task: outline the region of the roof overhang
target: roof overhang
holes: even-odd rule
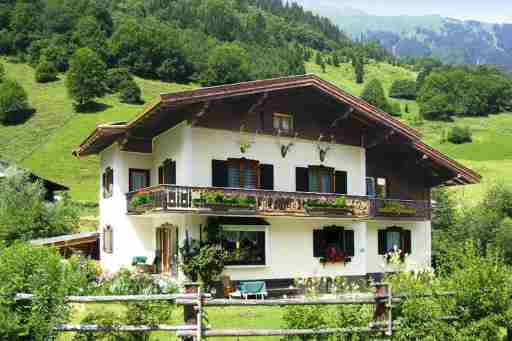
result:
[[[235,84],[201,88],[201,89],[161,95],[160,100],[149,107],[129,122],[120,124],[109,124],[99,125],[91,135],[73,153],[78,157],[99,153],[103,150],[117,141],[127,143],[131,136],[131,132],[141,128],[156,113],[167,108],[185,108],[189,106],[207,106],[212,101],[251,95],[256,95],[260,93],[268,93],[290,89],[311,87],[331,97],[342,104],[350,106],[357,114],[362,116],[365,120],[372,121],[384,126],[396,136],[401,136],[407,145],[424,154],[441,167],[447,167],[456,177],[453,184],[470,184],[477,183],[481,180],[481,176],[457,162],[422,142],[420,133],[397,119],[373,106],[361,99],[347,93],[333,84],[314,75],[303,75],[247,82]],[[151,145],[151,141],[137,141],[141,150],[148,150],[147,145]],[[172,117],[177,125],[186,119],[179,117]]]

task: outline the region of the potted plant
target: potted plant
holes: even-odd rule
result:
[[[154,205],[154,200],[150,194],[151,193],[137,193],[130,199],[129,206],[129,211],[133,211],[141,213],[149,210],[153,209]]]
[[[417,212],[416,208],[412,208],[403,206],[403,205],[398,202],[385,202],[384,206],[380,208],[377,209],[377,212],[382,215],[389,216],[411,216],[416,214]]]
[[[338,197],[333,201],[326,199],[308,199],[305,206],[307,214],[337,215],[349,216],[353,215],[353,207],[347,204],[345,198],[341,197]]]

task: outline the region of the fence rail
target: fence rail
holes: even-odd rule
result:
[[[394,323],[391,308],[395,303],[399,303],[405,299],[439,296],[450,296],[456,294],[451,292],[411,295],[404,294],[394,295],[391,290],[391,286],[384,284],[377,284],[375,294],[348,294],[326,299],[278,299],[256,300],[224,299],[213,299],[211,294],[202,293],[198,284],[187,285],[187,294],[100,296],[66,296],[65,302],[72,303],[140,302],[149,301],[169,301],[183,306],[185,325],[168,325],[164,324],[148,325],[130,325],[62,324],[55,328],[55,332],[72,332],[87,333],[117,332],[134,333],[158,331],[172,332],[184,340],[200,341],[204,337],[250,337],[283,336],[330,335],[373,333],[389,336],[400,326]],[[204,307],[250,306],[342,305],[371,305],[375,306],[373,322],[367,327],[330,328],[308,329],[209,329],[204,323]],[[21,293],[15,296],[15,300],[22,301],[29,301],[34,299],[34,295]],[[457,316],[445,316],[439,319],[447,321],[456,320]]]

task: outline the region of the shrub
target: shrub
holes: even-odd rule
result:
[[[119,89],[120,94],[119,94],[121,102],[126,103],[134,104],[138,104],[142,102],[141,95],[141,90],[137,84],[134,80],[125,80],[120,84]]]
[[[8,247],[0,244],[0,293],[0,339],[7,340],[46,340],[53,339],[52,329],[58,324],[67,322],[70,312],[70,306],[64,303],[64,299],[66,295],[82,293],[80,288],[86,286],[86,279],[81,275],[79,263],[74,258],[66,262],[54,249],[43,247],[38,247],[19,242]],[[13,296],[17,293],[29,293],[34,295],[34,299],[30,301],[15,301]]]
[[[57,78],[58,71],[57,70],[52,63],[51,63],[44,59],[42,59],[37,66],[35,74],[36,82],[43,83],[55,81]]]
[[[172,293],[177,292],[178,288],[175,283],[166,281],[163,279],[155,279],[149,274],[133,272],[127,269],[122,269],[111,277],[102,279],[102,280],[96,291],[98,294],[105,295],[125,295],[148,294],[155,294]]]
[[[412,80],[395,80],[392,84],[390,91],[389,96],[393,98],[406,99],[412,100],[416,99],[417,95],[417,86],[416,81]]]
[[[183,257],[183,262],[182,269],[187,278],[193,281],[200,281],[205,284],[206,291],[213,287],[214,282],[222,272],[227,258],[227,253],[219,248],[215,245],[204,245],[198,251],[186,246],[180,250]]]
[[[460,144],[472,142],[472,134],[468,126],[464,128],[458,126],[454,126],[448,133],[447,140],[455,144]]]
[[[0,121],[3,121],[4,123],[15,122],[18,116],[22,115],[24,116],[29,109],[28,101],[28,97],[26,92],[22,86],[16,81],[12,80],[4,80],[0,85]]]
[[[372,79],[366,86],[363,91],[361,98],[376,107],[388,113],[392,113],[391,107],[387,99],[381,82],[377,79]]]
[[[114,69],[109,69],[107,72],[106,81],[106,85],[108,89],[111,93],[117,92],[119,91],[121,87],[120,86],[124,81],[133,80],[133,79],[127,68],[112,68]]]

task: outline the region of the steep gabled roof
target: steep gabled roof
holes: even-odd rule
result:
[[[351,106],[358,115],[362,115],[366,120],[375,122],[388,128],[410,142],[410,146],[421,152],[433,161],[449,169],[460,178],[460,184],[467,183],[478,183],[481,179],[480,175],[422,142],[420,133],[397,119],[373,106],[363,100],[344,91],[333,84],[314,75],[303,75],[253,81],[235,84],[201,88],[200,89],[167,94],[162,94],[158,101],[128,122],[119,124],[107,124],[99,125],[91,135],[73,153],[78,157],[98,153],[115,142],[121,140],[129,135],[130,131],[143,125],[151,116],[156,114],[160,108],[184,106],[205,103],[213,100],[217,100],[290,89],[312,87],[340,102]],[[177,123],[181,118],[175,118]]]

